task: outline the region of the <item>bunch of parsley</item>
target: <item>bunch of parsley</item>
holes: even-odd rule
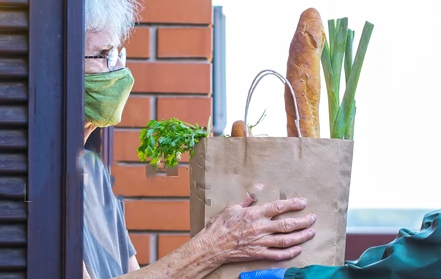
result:
[[[194,154],[194,146],[202,137],[207,137],[211,133],[196,125],[192,125],[174,118],[170,118],[172,119],[159,121],[155,120],[151,120],[141,132],[139,138],[141,142],[139,147],[137,149],[139,159],[144,162],[150,159],[150,164],[157,168],[159,163],[163,161],[164,167],[172,167],[178,164],[178,160],[182,153],[189,152],[190,159]]]

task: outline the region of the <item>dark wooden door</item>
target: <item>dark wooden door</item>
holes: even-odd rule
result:
[[[21,278],[82,278],[82,198],[83,192],[81,174],[77,166],[78,155],[83,143],[84,125],[83,97],[84,85],[84,2],[75,0],[0,0],[0,278],[16,279]]]
[[[27,204],[25,200],[28,172],[27,157],[28,139],[27,141],[28,125],[28,48],[29,35],[28,6],[27,1],[0,0],[0,278],[25,278],[26,272],[26,266]]]

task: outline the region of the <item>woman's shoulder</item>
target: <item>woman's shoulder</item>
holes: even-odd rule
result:
[[[85,194],[95,196],[99,196],[103,199],[105,204],[114,203],[115,199],[112,189],[110,175],[108,170],[103,163],[99,154],[86,150],[82,156],[82,168],[85,190]]]
[[[80,154],[80,165],[83,170],[88,172],[93,171],[100,173],[107,170],[106,169],[102,161],[102,159],[100,155],[94,152],[87,150],[83,150]]]

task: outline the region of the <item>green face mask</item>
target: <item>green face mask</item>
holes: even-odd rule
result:
[[[94,74],[85,74],[85,119],[98,127],[107,127],[120,123],[123,110],[132,89],[134,83],[134,79],[128,67],[120,70],[109,72]]]

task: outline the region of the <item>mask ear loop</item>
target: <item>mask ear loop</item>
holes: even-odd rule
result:
[[[290,91],[293,98],[295,110],[296,118],[294,122],[295,122],[296,130],[297,128],[298,137],[302,137],[300,129],[299,122],[300,117],[299,115],[297,103],[293,88],[289,81],[283,76],[275,71],[267,69],[263,70],[257,74],[252,83],[249,90],[246,102],[244,122],[245,122],[245,129],[246,137],[250,136],[249,135],[249,132],[247,128],[248,126],[248,122],[247,120],[249,107],[251,100],[252,95],[255,89],[258,84],[263,78],[264,77],[268,75],[274,75],[279,78],[279,80],[288,85]]]

